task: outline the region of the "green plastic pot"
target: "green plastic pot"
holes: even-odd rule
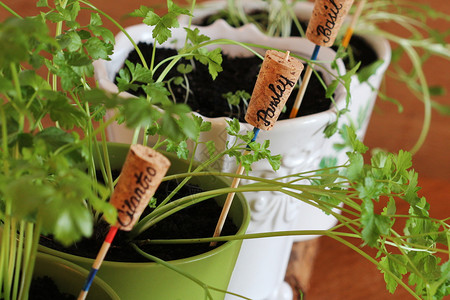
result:
[[[153,262],[139,263],[118,262],[104,261],[97,276],[112,286],[122,300],[148,299],[157,300],[173,300],[177,299],[188,300],[195,300],[204,299],[205,293],[202,287],[192,281],[168,268]],[[188,258],[170,261],[169,263],[186,272],[208,285],[226,291],[241,246],[242,240],[228,242],[206,253]],[[229,215],[235,224],[239,228],[237,234],[244,234],[249,223],[250,217],[248,204],[244,197],[237,193],[230,210]],[[109,152],[112,168],[121,168],[130,145],[110,143]],[[190,182],[198,185],[205,190],[231,186],[229,182],[219,177],[205,177],[193,178]],[[42,251],[58,256],[75,263],[85,268],[90,268],[94,260],[86,258],[68,254],[41,246]],[[164,154],[171,160],[172,164],[167,174],[174,174],[187,171],[187,163],[170,154]],[[210,290],[214,299],[223,299],[225,295],[221,292]],[[223,206],[226,196],[216,198],[218,203]]]
[[[47,276],[51,278],[61,292],[70,294],[76,296],[79,294],[89,273],[87,270],[78,265],[58,257],[44,253],[37,253],[35,268],[33,274],[33,278],[37,278]],[[87,299],[96,300],[120,300],[119,296],[115,293],[113,289],[100,278],[95,278],[91,286]]]

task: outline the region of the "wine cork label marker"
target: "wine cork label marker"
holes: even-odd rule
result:
[[[316,60],[321,46],[332,46],[344,20],[354,0],[316,0],[314,6],[311,18],[306,31],[306,37],[316,45],[313,51],[311,58],[312,62]],[[294,104],[289,117],[294,118],[296,117],[302,101],[312,73],[312,67],[309,63],[301,84]]]
[[[303,69],[303,65],[298,59],[291,57],[289,51],[285,53],[274,50],[267,50],[265,55],[245,116],[245,120],[255,128],[253,129],[254,135],[252,141],[255,141],[260,130],[271,130],[277,120]],[[216,227],[213,237],[219,237],[233,200],[236,193],[232,192],[228,194]],[[241,178],[235,177],[232,182],[231,188],[237,188]],[[240,164],[235,174],[241,175],[245,168]],[[251,152],[248,144],[243,156]],[[215,241],[209,245],[216,246]]]
[[[77,299],[82,300],[86,298],[91,284],[105,257],[118,230],[130,231],[138,220],[144,210],[161,182],[170,166],[170,161],[164,156],[151,148],[141,145],[132,145],[128,153],[118,182],[111,197],[110,202],[117,210],[118,216],[116,224],[111,227],[94,262],[88,277]]]

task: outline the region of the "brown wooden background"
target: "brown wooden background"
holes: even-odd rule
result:
[[[302,278],[301,284],[309,287],[306,293],[306,300],[346,300],[413,299],[410,295],[403,290],[399,290],[394,296],[385,291],[383,277],[372,264],[345,246],[326,238],[320,238],[306,245],[316,254],[315,259],[308,262],[311,272],[307,272],[311,277],[309,281]],[[419,184],[423,187],[421,194],[427,197],[432,206],[431,211],[432,216],[442,218],[450,216],[450,157],[449,153],[450,141],[450,117],[443,117],[433,111],[433,119],[429,135],[424,146],[414,157],[414,167],[419,173]],[[377,147],[392,151],[397,151],[401,149],[409,150],[414,144],[419,134],[423,117],[423,105],[402,87],[392,82],[386,82],[385,87],[387,93],[396,98],[401,100],[404,106],[404,113],[398,114],[394,105],[378,99],[366,136],[365,143],[372,148]],[[94,4],[120,22],[124,26],[135,24],[138,20],[128,19],[120,19],[124,14],[133,10],[143,4],[164,6],[166,1],[160,0],[143,1],[139,0],[92,0]],[[432,59],[424,66],[429,85],[443,84],[450,92],[450,63],[441,59]],[[6,0],[5,3],[23,16],[36,14],[35,1],[29,0]],[[440,0],[413,0],[409,2],[427,4],[450,16],[450,1]],[[295,267],[300,254],[305,253],[303,248],[306,244],[296,246],[296,252],[291,267]],[[430,20],[429,25],[439,30],[449,30],[448,25]],[[442,103],[450,104],[449,95],[435,98]],[[9,14],[0,6],[0,20],[4,20]],[[106,26],[117,33],[112,24],[105,22]],[[301,270],[295,269],[288,274],[302,273]]]

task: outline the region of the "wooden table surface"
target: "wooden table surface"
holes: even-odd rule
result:
[[[400,289],[393,296],[386,292],[383,277],[373,265],[345,246],[326,238],[318,238],[318,248],[311,275],[310,286],[305,295],[307,300],[328,300],[413,299],[408,293]],[[421,192],[431,204],[431,213],[433,217],[442,218],[450,216],[450,156],[448,150],[450,146],[450,117],[443,117],[434,112],[430,132],[425,144],[413,159],[414,167],[419,174],[419,185],[423,187]],[[409,150],[414,144],[419,134],[423,116],[423,105],[403,88],[394,83],[386,82],[386,92],[401,100],[404,106],[404,112],[400,114],[396,112],[396,106],[378,99],[364,142],[371,148],[377,147],[396,152],[400,149]],[[149,1],[133,0],[122,1],[116,0],[92,0],[95,5],[117,19],[143,4],[152,5],[166,2],[161,0],[153,0]],[[444,84],[450,93],[450,62],[432,58],[425,66],[425,71],[429,85]],[[3,1],[23,16],[36,14],[35,1],[29,0],[7,0]],[[414,0],[409,2],[427,3],[450,16],[450,1],[436,0]],[[450,104],[449,95],[435,98],[441,103]],[[125,19],[120,22],[124,26],[135,24],[137,20]],[[443,28],[441,23],[429,22],[436,29],[447,30],[450,28]],[[0,20],[5,19],[8,14],[0,7]],[[108,27],[112,29],[112,25],[105,22]]]
[[[323,237],[318,240],[318,247],[309,284],[310,288],[305,295],[307,300],[348,300],[413,299],[413,297],[400,287],[393,296],[386,291],[383,277],[375,266],[348,248],[330,239]],[[431,205],[430,215],[439,218],[450,217],[450,118],[433,112],[431,129],[424,145],[413,157],[413,167],[419,174],[419,184],[422,188],[420,194],[426,197]],[[376,147],[395,152],[401,149],[408,150],[413,146],[420,132],[423,118],[423,104],[412,96],[409,92],[394,82],[386,82],[386,92],[401,101],[404,107],[404,113],[398,114],[394,105],[378,99],[369,126],[364,142],[372,149]],[[450,93],[450,62],[442,59],[431,59],[424,67],[428,83],[432,85],[437,84],[444,85]],[[426,3],[450,16],[450,1],[433,0],[429,1],[415,1],[409,2]],[[433,98],[446,105],[450,105],[450,95]],[[442,30],[448,30],[448,22],[446,29],[440,22],[429,23],[434,28]]]
[[[400,287],[393,296],[386,291],[383,277],[379,272],[376,267],[345,246],[326,238],[320,238],[317,256],[315,260],[309,289],[306,294],[306,300],[347,300],[412,299],[413,297]],[[431,205],[430,215],[439,218],[450,217],[450,119],[433,112],[431,128],[427,139],[424,145],[413,157],[413,168],[419,173],[419,184],[422,188],[420,194],[426,197]],[[378,99],[369,126],[364,142],[371,148],[377,147],[396,152],[401,149],[408,150],[414,145],[421,129],[423,117],[423,105],[403,88],[394,83],[386,82],[386,92],[403,102],[404,112],[400,114],[397,113],[394,105]],[[432,59],[424,66],[429,85],[442,84],[450,93],[450,62],[442,59]],[[427,1],[416,1],[409,2],[426,3],[450,16],[450,2],[437,0]],[[450,96],[434,98],[443,104],[450,105]],[[429,23],[434,28],[442,30],[448,30],[448,22],[446,28],[440,23]]]

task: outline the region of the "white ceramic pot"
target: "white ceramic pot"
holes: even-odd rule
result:
[[[378,36],[368,35],[359,35],[371,46],[377,55],[378,59],[384,62],[366,82],[360,82],[357,76],[353,76],[351,81],[350,92],[351,98],[348,112],[345,117],[341,119],[341,124],[354,124],[356,128],[356,133],[359,139],[363,141],[367,129],[380,85],[391,60],[391,48],[389,42],[384,38]],[[222,0],[203,2],[195,7],[193,14],[192,24],[197,24],[207,17],[213,15],[222,10],[227,9],[229,2]],[[314,5],[314,3],[306,1],[295,2],[293,7],[294,13],[300,21],[308,22],[311,16]],[[249,13],[253,11],[263,11],[268,9],[269,5],[267,1],[255,0],[238,0],[237,2],[242,12]],[[330,158],[336,158],[339,164],[344,163],[347,159],[345,152],[349,150],[345,148],[339,151],[330,149]],[[179,19],[181,26],[189,23],[189,17],[183,14]],[[340,135],[334,135],[329,145],[342,142]],[[337,106],[341,109],[345,106],[345,102],[338,102]],[[320,51],[324,51],[322,46]],[[348,21],[350,20],[351,16],[349,16]],[[355,34],[358,34],[357,29]]]
[[[329,110],[316,114],[288,120],[279,120],[272,130],[259,132],[258,140],[271,140],[270,150],[275,154],[281,154],[283,158],[281,168],[274,173],[266,161],[253,164],[251,175],[270,178],[282,176],[318,168],[320,159],[331,154],[323,151],[332,148],[328,144],[331,140],[324,138],[323,129],[336,118],[335,109],[331,107]],[[284,279],[293,241],[293,237],[284,237],[253,240],[244,240],[228,290],[253,299],[292,299],[292,291]],[[302,219],[316,229],[328,229],[336,223],[336,219],[309,205],[280,193],[259,192],[245,194],[251,208],[251,220],[247,233],[269,232],[298,229],[298,219]],[[239,41],[264,45],[290,51],[309,58],[315,45],[303,38],[277,38],[265,36],[253,25],[247,25],[238,29],[231,28],[224,20],[219,20],[212,25],[200,28],[201,33],[213,38],[227,38]],[[95,71],[100,87],[116,93],[118,88],[112,82],[115,75],[123,65],[124,61],[133,46],[123,34],[119,34],[116,39],[116,45],[111,61],[95,61]],[[214,140],[219,151],[224,148],[226,143],[230,138],[226,133],[226,118],[203,118],[212,123],[212,130],[203,134],[200,139],[204,141]],[[136,42],[152,41],[150,28],[145,25],[139,25],[126,29]],[[123,126],[114,125],[108,133],[110,140],[117,142],[130,142],[133,134]],[[172,32],[172,38],[163,45],[166,47],[176,48],[184,45],[184,30],[177,29]],[[325,48],[320,51],[318,58],[322,65],[332,73],[330,62],[335,58],[335,51]],[[250,51],[234,45],[222,45],[223,53],[244,56],[252,55]],[[230,158],[226,158],[215,167],[227,172],[234,172],[237,164]],[[342,85],[336,91],[335,98],[338,105],[344,105],[346,93]],[[324,73],[325,83],[330,83],[333,79],[330,74]],[[241,129],[245,131],[254,129],[248,124],[241,124]],[[338,60],[339,72],[344,73],[345,69],[342,62]],[[203,149],[199,149],[197,160],[203,160]],[[133,97],[126,93],[122,94],[126,97]],[[227,294],[227,299],[235,298]]]

